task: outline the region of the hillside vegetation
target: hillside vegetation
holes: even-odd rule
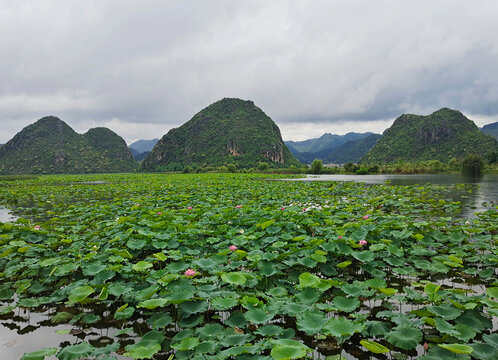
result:
[[[159,170],[181,170],[186,166],[217,166],[227,164],[234,164],[240,168],[257,167],[259,162],[267,162],[273,167],[287,167],[291,165],[298,165],[299,163],[284,144],[278,126],[259,108],[253,102],[234,98],[225,98],[212,104],[195,115],[191,120],[179,127],[171,130],[161,138],[154,148],[142,162],[143,168],[148,171]]]
[[[405,114],[396,119],[392,126],[384,132],[383,136],[372,149],[360,162],[367,163],[385,164],[403,161],[415,161],[436,160],[447,162],[454,158],[459,160],[470,154],[477,154],[484,156],[490,151],[498,147],[497,141],[490,136],[482,133],[475,124],[460,112],[446,108],[443,108],[427,116]]]
[[[125,172],[132,171],[137,166],[123,139],[107,128],[97,128],[91,129],[83,135],[77,133],[63,121],[56,117],[45,117],[26,127],[0,148],[0,174],[30,174],[53,173],[81,173],[104,172]]]

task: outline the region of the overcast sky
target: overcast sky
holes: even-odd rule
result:
[[[203,108],[225,96],[252,100],[278,124],[285,140],[301,140],[319,136],[326,132],[343,134],[349,131],[371,131],[381,133],[402,113],[428,114],[442,107],[458,109],[481,126],[498,120],[498,1],[420,1],[275,1],[228,0],[222,1],[146,1],[109,0],[59,1],[0,0],[0,143],[6,142],[24,127],[46,115],[58,116],[81,134],[95,126],[106,126],[119,134],[129,143],[135,140],[160,137],[170,129],[181,125]]]

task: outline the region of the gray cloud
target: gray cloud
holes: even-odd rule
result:
[[[5,142],[23,127],[45,115],[57,115],[81,133],[93,126],[108,126],[128,140],[156,137],[188,120],[202,108],[223,97],[238,97],[252,100],[278,123],[286,139],[300,139],[317,136],[324,132],[342,132],[364,130],[381,132],[399,115],[406,112],[426,114],[444,106],[458,109],[482,122],[497,119],[498,113],[498,5],[495,1],[419,1],[415,2],[367,1],[199,1],[14,1],[8,0],[0,2],[0,142]]]

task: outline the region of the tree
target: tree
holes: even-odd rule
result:
[[[229,165],[228,163],[227,168],[230,173],[235,173],[236,169],[236,165],[232,163],[230,164]]]
[[[313,174],[319,174],[323,169],[323,164],[322,160],[318,159],[314,159],[311,165],[311,167]]]
[[[484,161],[482,157],[476,154],[470,154],[472,155],[467,155],[462,162],[462,174],[472,176],[481,176],[483,173],[484,165]]]
[[[264,171],[269,169],[269,164],[265,162],[259,162],[258,164],[258,168],[260,171]]]
[[[459,169],[460,167],[460,162],[455,158],[451,158],[448,164],[449,168],[454,171]]]
[[[487,153],[486,158],[489,164],[494,164],[498,162],[498,150],[492,150]]]

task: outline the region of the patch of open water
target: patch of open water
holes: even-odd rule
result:
[[[358,175],[329,174],[331,175],[308,175],[302,178],[284,179],[287,181],[303,181],[307,182],[320,181],[349,181],[362,182],[368,184],[416,185],[432,184],[437,185],[447,185],[449,190],[441,194],[441,198],[450,199],[454,201],[459,201],[463,204],[460,217],[471,217],[477,212],[484,211],[498,207],[498,174],[489,174],[478,178],[472,177],[467,177],[460,174],[392,174]],[[459,184],[465,184],[469,187],[461,188],[453,186]]]
[[[9,209],[0,206],[0,222],[11,222],[16,220],[16,216],[13,215]]]

